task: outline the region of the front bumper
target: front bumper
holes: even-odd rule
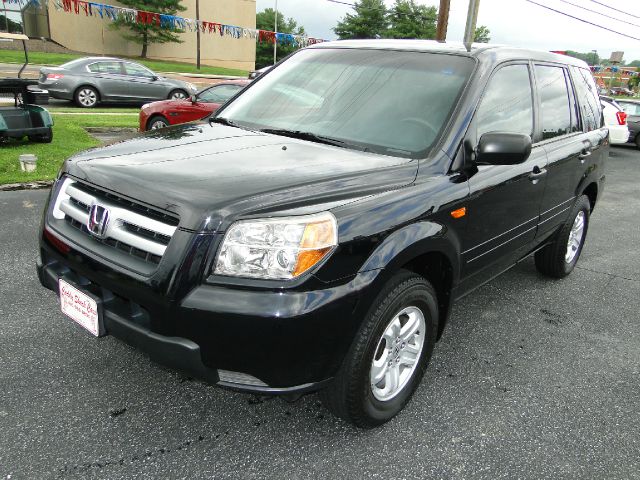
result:
[[[205,284],[197,285],[178,301],[154,300],[155,295],[131,284],[131,279],[119,281],[119,273],[105,269],[91,268],[92,261],[82,258],[83,254],[73,250],[65,256],[42,238],[38,273],[41,284],[57,293],[60,277],[101,298],[106,332],[136,347],[149,355],[152,360],[213,384],[238,390],[266,394],[299,394],[319,389],[329,382],[339,367],[359,326],[361,315],[358,306],[363,292],[369,288],[378,272],[365,272],[340,285],[313,291],[261,291],[227,288]]]

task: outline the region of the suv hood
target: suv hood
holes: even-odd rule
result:
[[[149,132],[138,137],[101,148],[86,151],[68,159],[63,168],[68,174],[120,195],[179,215],[181,228],[196,231],[221,231],[238,216],[265,214],[286,210],[303,209],[307,211],[320,210],[357,198],[411,183],[416,177],[418,161],[362,152],[215,124],[202,123],[183,125]]]

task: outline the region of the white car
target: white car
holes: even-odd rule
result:
[[[603,108],[604,124],[608,127],[610,135],[610,144],[623,144],[627,143],[630,134],[627,122],[627,115],[614,99],[606,97],[600,97],[601,103]]]

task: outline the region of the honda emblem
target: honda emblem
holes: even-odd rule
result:
[[[87,222],[87,228],[90,233],[91,234],[99,238],[104,238],[108,227],[110,213],[108,208],[98,204],[92,204],[90,208],[88,221]]]

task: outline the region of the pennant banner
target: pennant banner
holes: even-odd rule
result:
[[[191,19],[178,16],[120,7],[84,0],[50,0],[56,9],[77,15],[96,16],[110,21],[123,20],[129,23],[134,23],[144,25],[151,25],[170,30],[181,30],[193,32],[199,30],[203,33],[216,34],[222,37],[229,37],[237,39],[249,38],[260,43],[264,42],[300,48],[325,41],[320,39],[299,35],[247,28],[207,21]],[[3,2],[22,4],[33,3],[39,5],[42,0],[3,0]]]

